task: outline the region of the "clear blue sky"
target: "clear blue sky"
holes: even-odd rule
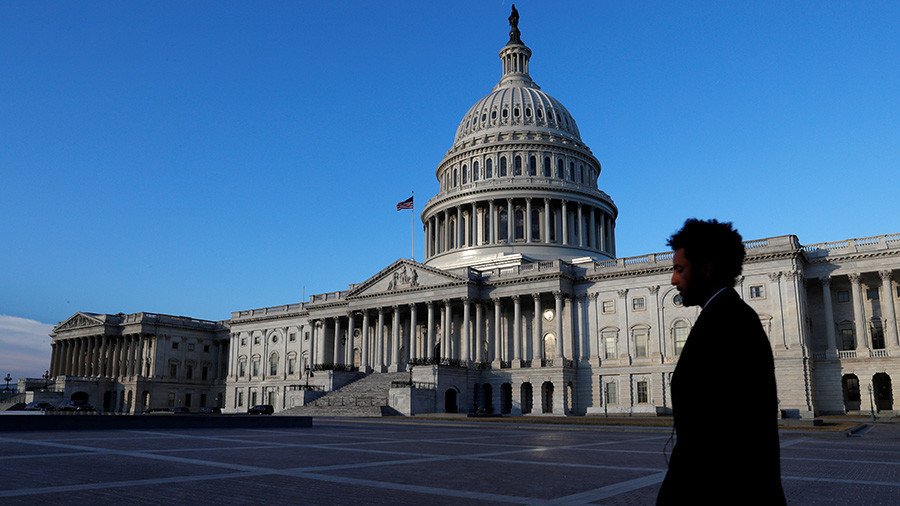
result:
[[[0,9],[0,314],[55,324],[79,310],[110,313],[148,311],[224,320],[234,310],[297,302],[306,294],[344,289],[409,253],[410,214],[393,207],[415,190],[417,256],[421,260],[420,206],[438,190],[434,170],[449,146],[460,118],[500,77],[499,50],[507,40],[509,1],[445,2],[52,2],[6,1]],[[603,168],[599,184],[619,206],[617,233],[620,257],[665,250],[665,240],[689,215],[733,220],[746,239],[796,233],[804,243],[900,232],[900,35],[900,2],[519,2],[521,36],[534,52],[531,69],[535,82],[566,105]]]

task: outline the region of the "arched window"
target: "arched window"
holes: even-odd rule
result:
[[[677,320],[672,327],[671,333],[674,344],[675,355],[680,355],[688,336],[689,330],[689,324],[683,320]]]
[[[574,176],[575,166],[574,162],[570,162],[570,165],[569,170],[566,175],[566,179],[570,181],[573,181]]]
[[[856,346],[853,322],[844,321],[839,325],[840,335],[840,349],[844,351],[855,350]]]
[[[449,248],[453,248],[456,247],[457,235],[457,226],[456,217],[450,217],[449,224]]]
[[[531,237],[532,241],[541,241],[540,232],[540,211],[536,208],[532,208],[531,215]]]
[[[600,348],[602,350],[603,358],[608,359],[613,359],[617,358],[618,338],[618,329],[614,328],[607,328],[602,330],[601,329],[600,337],[601,341]]]
[[[269,375],[278,375],[278,353],[272,353],[269,358]]]
[[[579,164],[578,169],[578,181],[580,184],[584,184],[583,170],[583,166]]]
[[[562,159],[558,159],[557,161],[557,165],[556,178],[561,179],[563,179],[564,175],[564,163]]]
[[[452,186],[455,187],[457,186],[458,176],[458,170],[454,168],[453,173],[452,182]]]
[[[517,155],[514,160],[514,168],[513,175],[516,176],[521,176],[522,174],[522,160],[521,156]]]
[[[529,176],[536,176],[536,157],[533,155],[529,157]]]
[[[506,157],[501,157],[499,163],[499,172],[498,176],[502,177],[506,177],[507,175],[507,161]]]
[[[486,160],[485,169],[485,179],[489,179],[493,177],[493,167],[492,158],[491,160],[490,158]]]
[[[468,181],[468,174],[467,165],[463,164],[462,167],[462,184],[466,184]]]
[[[515,209],[515,230],[514,239],[519,240],[524,240],[524,212],[521,208]]]
[[[543,176],[547,178],[551,177],[551,164],[550,157],[546,156],[545,155],[543,162]]]
[[[478,181],[479,179],[479,163],[477,160],[473,162],[472,171],[472,180],[474,181]]]
[[[501,209],[498,214],[499,214],[498,218],[499,223],[498,230],[498,241],[506,241],[508,234],[508,215],[506,209]]]

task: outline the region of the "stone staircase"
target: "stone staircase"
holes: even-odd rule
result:
[[[394,410],[388,406],[390,385],[394,381],[408,381],[410,375],[404,371],[396,373],[374,373],[348,384],[337,390],[330,392],[309,404],[292,408],[282,411],[276,414],[287,416],[333,416],[356,417],[377,417],[389,414],[397,414]]]

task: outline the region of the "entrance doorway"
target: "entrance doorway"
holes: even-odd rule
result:
[[[547,381],[542,384],[541,390],[542,394],[542,413],[553,413],[553,401],[554,387],[553,382]]]
[[[77,405],[84,405],[88,404],[89,396],[86,392],[80,391],[71,394],[70,400]]]
[[[500,398],[501,406],[501,414],[507,414],[511,413],[512,403],[512,389],[510,383],[502,383],[501,386],[501,400]]]
[[[528,414],[532,413],[533,407],[533,388],[530,382],[524,382],[521,387],[520,397],[521,405],[523,414]]]
[[[856,375],[852,374],[846,374],[841,378],[844,405],[845,411],[856,411],[860,410],[861,401],[859,385],[859,381]]]
[[[444,401],[446,413],[458,413],[458,391],[454,388],[449,388],[445,393],[445,397]]]
[[[892,390],[891,379],[889,375],[885,373],[878,373],[873,376],[872,382],[873,386],[873,394],[875,398],[875,403],[877,411],[888,411],[892,410]]]

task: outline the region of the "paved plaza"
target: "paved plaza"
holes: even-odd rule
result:
[[[223,503],[228,504],[271,502],[314,504],[452,504],[475,503],[552,504],[652,504],[667,466],[664,453],[670,429],[469,422],[366,420],[316,420],[312,428],[282,429],[213,429],[15,432],[0,433],[0,458],[4,464],[6,480],[0,486],[0,504],[70,503],[95,504]],[[847,438],[842,432],[781,432],[783,480],[789,504],[900,504],[900,425],[877,425],[859,437]]]

